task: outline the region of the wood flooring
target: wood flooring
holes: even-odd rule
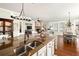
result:
[[[58,39],[57,44],[57,49],[55,50],[55,54],[58,56],[79,56],[79,38],[76,38],[76,41],[75,39],[74,44],[68,43],[70,44],[65,43],[63,40],[63,36],[58,36],[58,37],[57,41]]]

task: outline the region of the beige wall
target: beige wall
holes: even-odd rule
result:
[[[64,33],[67,28],[66,25],[67,21],[58,21],[56,22],[50,22],[48,26],[52,26],[52,30],[54,31],[56,35],[62,35],[63,33],[63,31]],[[71,30],[73,33],[74,35],[75,33],[75,26],[76,20],[73,20],[71,21],[73,25],[72,24]],[[64,26],[64,28],[61,27]],[[56,27],[56,25],[57,25],[57,26]]]

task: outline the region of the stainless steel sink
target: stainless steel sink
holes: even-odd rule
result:
[[[32,50],[39,46],[41,43],[37,41],[32,41],[34,42],[31,42],[25,45],[27,47],[25,49],[28,51]]]
[[[32,41],[25,45],[21,46],[18,47],[14,49],[15,56],[16,55],[25,55],[23,54],[27,55],[26,54],[28,55],[30,51],[34,49],[40,45],[41,43],[38,41],[34,41],[36,40]]]

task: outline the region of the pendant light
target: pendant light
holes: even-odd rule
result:
[[[11,18],[19,20],[22,20],[31,21],[31,19],[25,16],[24,7],[24,3],[22,3],[21,10],[20,14],[17,16],[15,16],[11,15]]]
[[[70,19],[70,12],[68,12],[69,16],[69,19],[67,23],[67,26],[70,27],[72,26]]]

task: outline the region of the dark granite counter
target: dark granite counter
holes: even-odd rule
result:
[[[18,41],[20,40],[17,41],[18,40],[14,40],[14,42],[13,46],[0,50],[0,56],[16,56],[16,53],[15,55],[14,51],[15,46],[18,46]],[[30,57],[32,55],[43,47],[54,38],[47,36],[46,37],[44,42],[41,42],[44,44],[41,44],[35,48],[30,50],[30,51],[24,53],[23,56],[29,56],[28,52],[30,52]],[[26,44],[27,44],[34,41],[36,39],[35,38],[27,40]],[[23,40],[22,42],[24,42]],[[23,45],[25,45],[24,43]],[[21,37],[21,39],[22,39],[22,38]],[[16,42],[16,45],[15,43]]]

